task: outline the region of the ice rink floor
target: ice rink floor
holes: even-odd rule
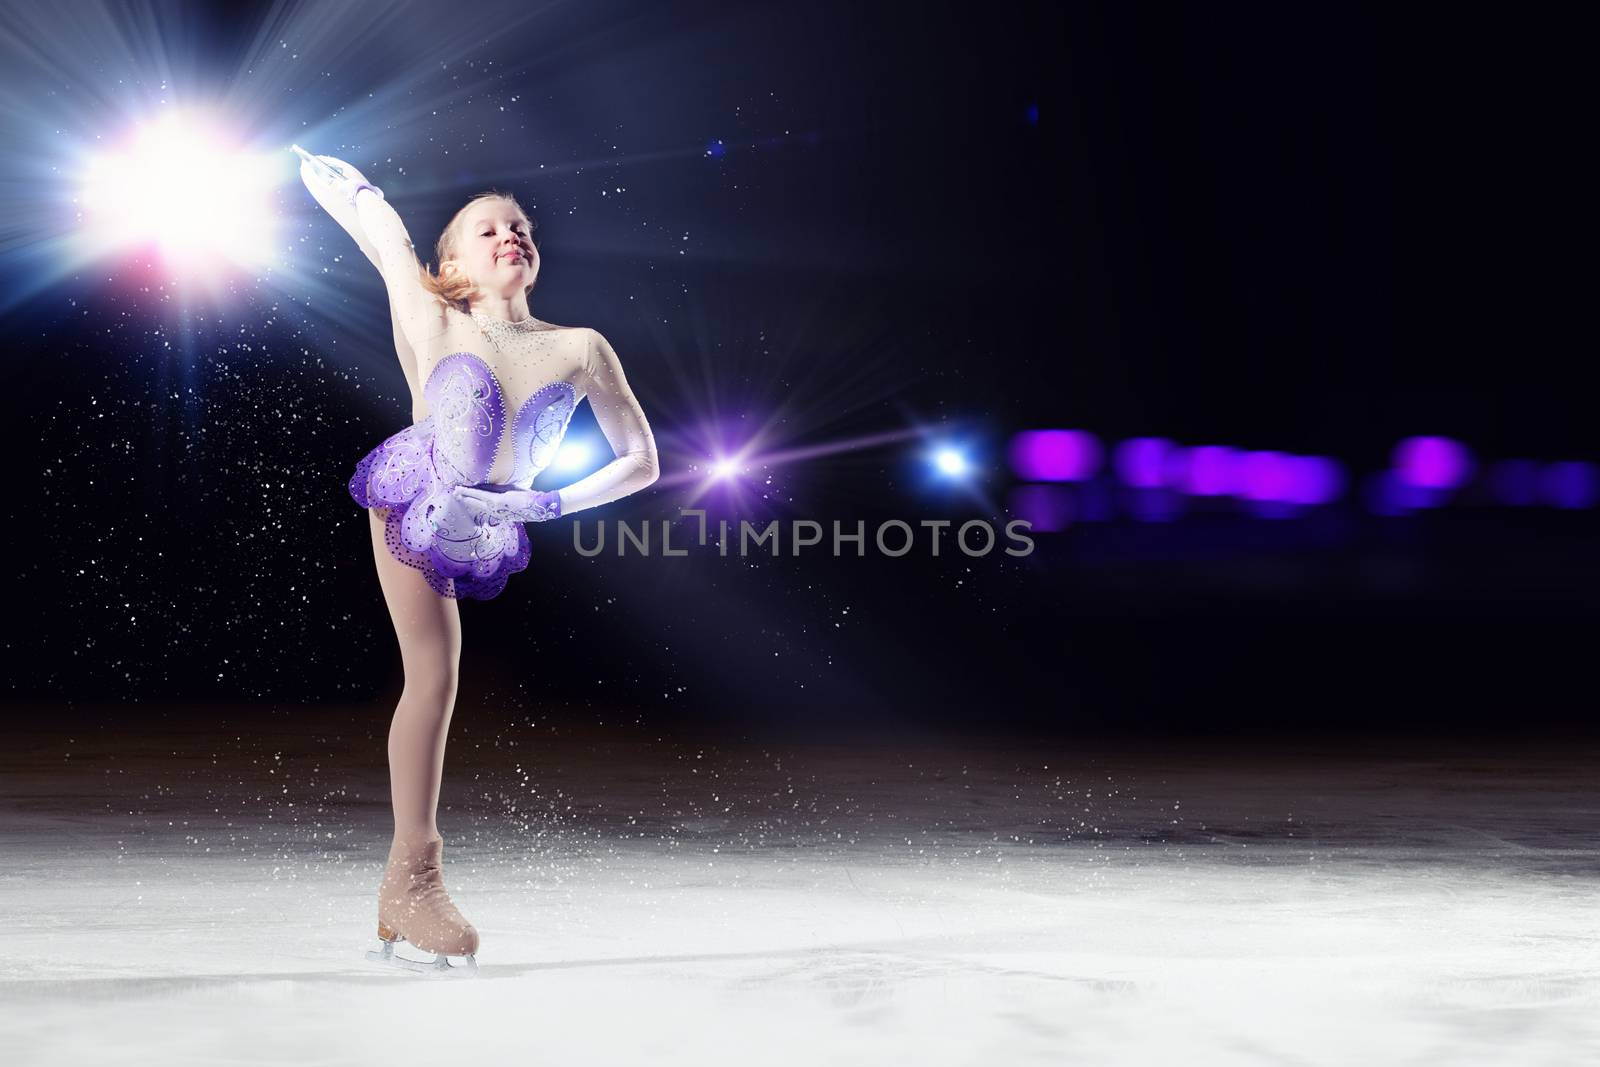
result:
[[[389,831],[381,708],[216,727],[78,728],[0,736],[0,901],[8,953],[0,978],[0,1039],[10,1064],[380,1064],[411,1063],[834,1064],[1568,1064],[1600,1061],[1600,820],[1594,743],[1354,749],[1283,743],[1245,750],[1220,742],[1148,749],[934,741],[840,745],[702,744],[575,734],[527,724],[477,729],[457,713],[441,811],[447,886],[483,937],[478,980],[438,980],[381,971],[366,962]]]

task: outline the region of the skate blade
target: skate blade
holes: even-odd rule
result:
[[[464,963],[452,964],[445,955],[439,954],[431,961],[418,961],[397,954],[394,949],[395,942],[385,941],[381,950],[369,950],[366,954],[366,959],[387,968],[407,971],[437,978],[459,978],[478,977],[478,968],[473,954],[463,957]]]

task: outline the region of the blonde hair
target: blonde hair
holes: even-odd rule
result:
[[[537,225],[511,194],[492,189],[474,196],[454,214],[440,235],[435,245],[436,261],[441,272],[445,261],[458,259],[458,232],[464,217],[471,208],[486,200],[504,200],[510,202],[529,222],[529,237]],[[422,286],[442,300],[465,313],[470,311],[470,301],[477,291],[476,287],[460,269],[449,274],[437,273],[425,264],[420,264]],[[524,295],[532,292],[535,283],[530,283]]]

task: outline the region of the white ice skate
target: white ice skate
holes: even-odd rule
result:
[[[378,964],[432,976],[470,977],[478,974],[475,956],[480,940],[477,932],[453,904],[444,885],[441,871],[443,842],[438,837],[422,841],[396,842],[391,848],[389,861],[379,893],[377,932],[382,948],[366,952],[367,959]],[[433,960],[415,960],[394,951],[398,942],[406,942],[420,951],[435,953]],[[464,958],[464,963],[451,964],[450,957]]]
[[[379,933],[382,949],[366,951],[366,959],[389,968],[412,971],[431,977],[477,977],[478,973],[475,955],[467,954],[462,957],[464,962],[452,963],[447,955],[440,953],[431,961],[414,960],[398,954],[395,950],[397,944],[404,941],[403,937],[379,924]]]

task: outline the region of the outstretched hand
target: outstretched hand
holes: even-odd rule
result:
[[[354,166],[335,157],[324,155],[311,155],[297,145],[291,145],[291,149],[301,157],[301,176],[308,186],[318,186],[336,194],[340,199],[353,204],[357,193],[362,189],[369,189],[381,199],[383,195],[382,190],[372,183]]]

